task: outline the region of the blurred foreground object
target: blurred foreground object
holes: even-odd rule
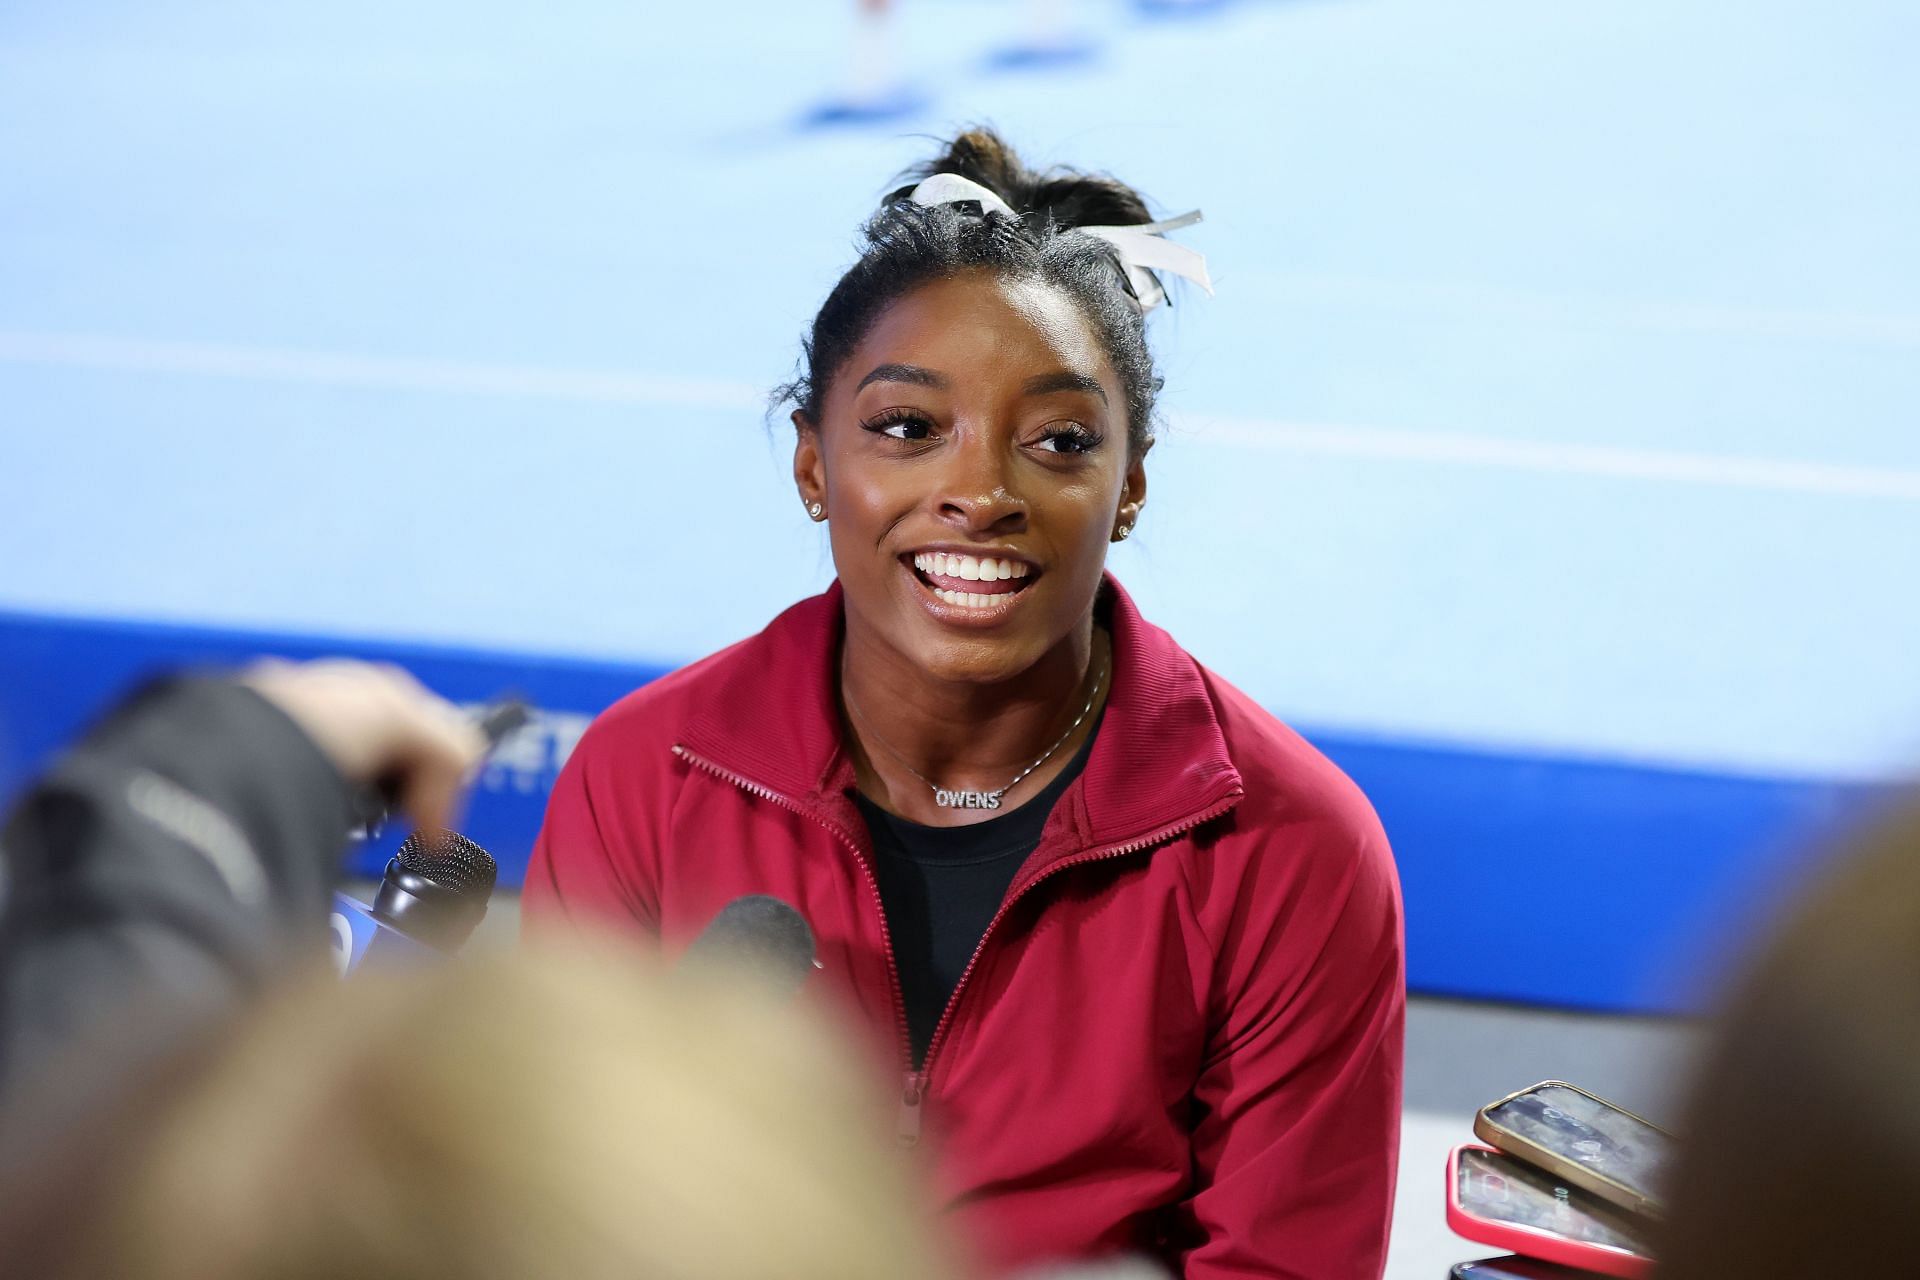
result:
[[[1734,994],[1696,1078],[1686,1117],[1667,1233],[1660,1247],[1660,1280],[1801,1280],[1809,1275],[1908,1274],[1913,1215],[1920,1202],[1920,804],[1906,809],[1859,842],[1791,915]]]
[[[1,1256],[41,1262],[34,1274],[149,1280],[231,1280],[305,1276],[709,1280],[938,1280],[952,1275],[905,1157],[890,1146],[884,1107],[831,1035],[799,1010],[752,986],[670,975],[629,947],[556,939],[478,962],[368,973],[349,985],[321,972],[239,1024],[179,1086],[139,1106],[135,1131],[92,1135],[105,1158],[90,1172],[69,1162],[66,1184],[107,1189],[74,1204],[36,1184],[48,1207],[32,1216],[38,1232],[66,1250],[58,1257],[0,1238]],[[22,1211],[12,1189],[0,1201]]]
[[[745,895],[730,902],[688,948],[680,960],[680,968],[692,974],[732,972],[736,980],[754,983],[767,993],[790,999],[819,966],[815,939],[808,923],[790,904],[766,894]]]
[[[452,809],[464,771],[478,759],[485,740],[452,708],[397,670],[348,661],[261,665],[238,680],[175,678],[149,685],[109,715],[21,796],[0,832],[0,1083],[10,1095],[25,1077],[58,1062],[63,1092],[76,1096],[164,1050],[176,1035],[229,1011],[294,956],[318,954],[356,788],[379,781],[391,786],[411,814],[438,822]]]

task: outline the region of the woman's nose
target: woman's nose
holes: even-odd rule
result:
[[[969,533],[1007,534],[1024,529],[1029,506],[1011,485],[1004,456],[986,441],[974,441],[954,451],[953,462],[942,477],[939,507],[942,517],[961,526]]]

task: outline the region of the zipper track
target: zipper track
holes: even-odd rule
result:
[[[694,766],[814,821],[834,835],[853,855],[863,875],[881,923],[883,947],[891,989],[905,1083],[900,1134],[901,1144],[910,1146],[918,1141],[920,1104],[925,1100],[935,1057],[944,1042],[961,997],[989,941],[1002,919],[1038,885],[1067,868],[1124,856],[1170,840],[1233,809],[1241,797],[1232,796],[1182,820],[1137,839],[1076,855],[1052,864],[1002,904],[986,926],[937,1023],[924,1060],[915,1068],[901,982],[876,876],[856,841],[844,830],[789,797],[724,768],[675,743],[673,753]]]
[[[921,1068],[922,1084],[930,1078],[931,1066],[946,1037],[950,1023],[967,984],[995,929],[1009,912],[1037,886],[1067,868],[1124,856],[1167,841],[1223,814],[1235,806],[1240,797],[1234,796],[1174,824],[1138,839],[1088,852],[1055,862],[1003,903],[989,922],[959,979],[937,1025]]]
[[[911,1036],[904,1005],[904,996],[877,878],[857,842],[845,830],[787,796],[710,761],[676,743],[672,749],[679,758],[756,796],[772,802],[813,821],[831,833],[853,856],[869,889],[874,908],[880,921],[883,949],[891,991],[900,1058],[912,1094],[915,1074],[911,1046]],[[918,1099],[911,1099],[909,1105],[917,1105]]]

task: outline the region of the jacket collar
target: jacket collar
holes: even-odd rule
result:
[[[1112,685],[1098,735],[1084,772],[1059,803],[1077,843],[1091,848],[1150,841],[1186,822],[1231,806],[1243,791],[1200,667],[1166,632],[1143,619],[1124,589],[1109,573],[1100,599],[1113,641]],[[744,780],[811,810],[844,828],[855,811],[845,797],[855,775],[845,744],[834,676],[843,628],[842,590],[837,581],[825,593],[800,602],[777,616],[764,631],[715,658],[715,684],[685,728],[680,742],[688,751]]]

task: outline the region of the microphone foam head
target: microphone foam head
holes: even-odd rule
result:
[[[461,896],[473,895],[484,900],[492,894],[497,877],[497,863],[486,850],[456,832],[416,830],[409,835],[396,854],[401,869]]]
[[[730,902],[688,948],[680,963],[685,971],[728,970],[743,974],[782,995],[794,995],[815,966],[816,950],[812,930],[794,906],[768,895],[750,895]]]

